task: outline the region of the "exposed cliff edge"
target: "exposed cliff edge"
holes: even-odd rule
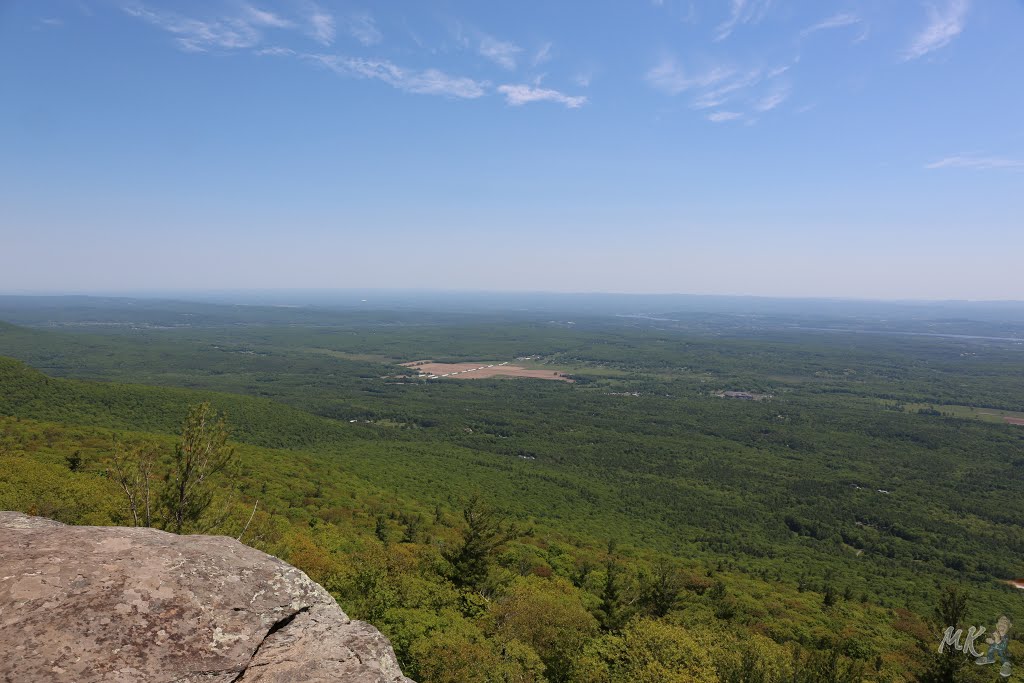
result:
[[[349,619],[328,593],[299,570],[278,559],[225,537],[175,535],[151,529],[114,527],[77,527],[12,512],[0,512],[0,675],[0,680],[33,683],[37,681],[172,682],[413,683],[402,675],[388,640],[370,625]]]

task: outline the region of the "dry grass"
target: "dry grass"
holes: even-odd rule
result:
[[[401,364],[417,371],[423,376],[431,378],[462,379],[509,378],[521,377],[572,382],[573,380],[565,376],[562,372],[544,369],[531,369],[506,363],[492,362],[458,363],[439,363],[429,360],[420,360]]]

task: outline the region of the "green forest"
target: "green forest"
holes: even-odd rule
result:
[[[957,407],[1024,412],[1024,344],[992,338],[868,332],[864,328],[780,318],[749,321],[721,314],[659,320],[596,315],[514,312],[342,311],[76,299],[41,308],[0,296],[0,376],[0,506],[79,525],[137,524],[124,483],[126,471],[170,482],[191,437],[194,411],[207,408],[225,419],[224,462],[212,472],[210,498],[190,505],[164,500],[153,526],[231,536],[294,564],[330,591],[350,617],[367,620],[389,637],[407,676],[422,682],[628,682],[995,681],[999,667],[977,666],[964,653],[936,654],[947,621],[992,628],[1001,614],[1024,624],[1024,592],[1008,583],[1024,576],[1024,426],[977,418]],[[425,380],[400,363],[419,361],[509,361],[568,374],[572,383],[519,378]],[[1023,644],[1011,639],[1010,657],[1024,667]],[[728,391],[755,394],[758,400],[727,397]]]

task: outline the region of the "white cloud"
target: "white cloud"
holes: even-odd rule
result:
[[[250,24],[254,25],[275,28],[291,28],[294,24],[290,21],[282,18],[271,12],[259,9],[251,5],[242,5],[245,16]]]
[[[720,122],[742,119],[753,122],[753,115],[774,110],[790,98],[791,90],[789,85],[778,78],[796,63],[770,68],[755,67],[743,70],[724,65],[716,65],[699,72],[691,73],[670,57],[666,57],[645,75],[648,84],[672,96],[685,92],[693,93],[690,105],[694,110],[708,110],[706,117],[709,121]]]
[[[949,157],[927,164],[925,168],[930,169],[959,168],[977,170],[1008,169],[1024,169],[1024,160],[1011,159],[994,157],[983,157],[967,155]]]
[[[697,75],[688,75],[682,67],[674,59],[667,57],[645,74],[645,78],[651,86],[668,94],[675,95],[690,89],[708,87],[728,78],[735,72],[731,69],[726,67],[718,66]]]
[[[486,84],[469,78],[448,75],[436,69],[415,70],[403,68],[389,61],[346,57],[331,55],[305,55],[309,59],[320,64],[339,75],[349,77],[379,80],[397,89],[411,93],[441,95],[466,99],[476,99],[486,94]]]
[[[858,24],[862,21],[857,15],[850,13],[841,13],[825,19],[805,29],[801,32],[801,36],[806,36],[819,31],[844,27]]]
[[[348,17],[346,21],[348,33],[363,45],[368,46],[374,45],[382,41],[383,37],[372,16],[367,13],[360,13]]]
[[[694,99],[693,108],[704,109],[718,107],[740,92],[757,84],[762,80],[762,72],[760,68],[738,74],[735,78],[729,78],[705,90]]]
[[[573,79],[573,81],[577,86],[585,88],[589,87],[593,81],[593,74],[589,72],[577,74]]]
[[[738,107],[758,112],[766,112],[776,108],[790,96],[790,87],[775,80],[790,68],[792,64],[769,69],[757,68],[739,70],[723,65],[718,65],[693,74],[688,72],[672,58],[665,58],[645,75],[647,82],[652,86],[673,96],[688,91],[693,93],[691,108],[699,110],[717,110],[707,117],[713,121],[724,121],[743,116],[735,111],[724,111],[722,107],[727,105],[733,110]],[[748,92],[766,81],[773,81],[775,85],[766,94],[755,100]]]
[[[534,54],[532,60],[532,65],[535,67],[550,60],[552,51],[553,43],[547,42],[542,45]]]
[[[518,106],[533,102],[548,101],[562,104],[568,108],[578,108],[587,102],[587,98],[583,96],[570,96],[553,89],[546,89],[522,84],[517,85],[501,85],[496,89],[505,96],[507,103],[514,106]]]
[[[970,4],[968,0],[947,0],[945,6],[941,8],[933,5],[928,5],[928,24],[913,40],[903,55],[905,60],[912,60],[946,46],[962,32],[965,26]]]
[[[293,56],[297,53],[289,48],[275,46],[270,47],[257,50],[255,54],[262,56]]]
[[[251,48],[257,46],[263,39],[262,29],[281,29],[294,28],[294,23],[273,13],[248,4],[240,4],[240,11],[237,15],[207,19],[195,19],[168,12],[149,9],[142,5],[136,4],[122,7],[126,13],[175,35],[178,47],[187,52],[205,52],[210,50]]]
[[[323,45],[329,45],[333,43],[336,34],[335,21],[333,16],[323,10],[316,5],[312,5],[312,9],[309,19],[309,32],[312,38]]]
[[[479,40],[478,51],[480,55],[494,62],[503,68],[508,70],[512,70],[516,68],[517,60],[517,56],[523,49],[511,42],[499,40],[491,36],[485,34],[481,34]]]
[[[742,113],[731,111],[717,111],[712,113],[707,116],[707,120],[714,122],[724,122],[742,119]]]
[[[753,108],[759,112],[767,112],[773,110],[784,102],[789,96],[789,92],[786,88],[785,90],[779,90],[761,99],[755,103]]]
[[[469,78],[453,76],[436,69],[407,69],[388,61],[319,54],[301,54],[290,48],[277,46],[259,47],[263,36],[256,26],[278,28],[296,27],[292,23],[273,14],[249,5],[242,5],[241,16],[206,21],[187,18],[172,13],[154,11],[139,5],[124,7],[128,14],[159,27],[175,35],[180,48],[187,51],[200,52],[215,48],[235,49],[253,48],[255,54],[265,56],[298,57],[321,65],[342,76],[379,80],[395,88],[411,93],[440,95],[468,99],[479,98],[486,94],[490,84]],[[315,5],[310,5],[311,12],[301,30],[309,31],[314,39],[324,43],[332,42],[335,35],[335,19]],[[380,38],[370,15],[356,15],[348,25],[353,35],[364,44],[371,44]]]
[[[770,7],[772,0],[730,0],[730,17],[716,28],[715,40],[720,41],[728,37],[738,25],[756,23],[762,20]]]
[[[167,31],[176,36],[176,42],[181,49],[190,52],[201,52],[217,48],[233,49],[253,47],[261,41],[261,34],[254,26],[244,19],[236,18],[221,19],[205,21],[186,18],[173,13],[152,11],[142,6],[128,6],[123,9],[126,13]]]

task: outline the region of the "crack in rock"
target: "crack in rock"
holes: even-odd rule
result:
[[[291,624],[299,615],[309,611],[310,606],[306,606],[284,617],[273,624],[271,626],[257,645],[246,663],[233,679],[231,679],[232,683],[241,679],[248,670],[250,666],[257,656],[269,637]]]
[[[176,535],[148,528],[76,527],[12,512],[0,512],[0,610],[6,626],[0,632],[0,682],[49,683],[55,676],[78,683],[206,682],[287,683],[412,683],[402,675],[390,643],[376,629],[347,617],[328,592],[285,562],[225,537]]]

